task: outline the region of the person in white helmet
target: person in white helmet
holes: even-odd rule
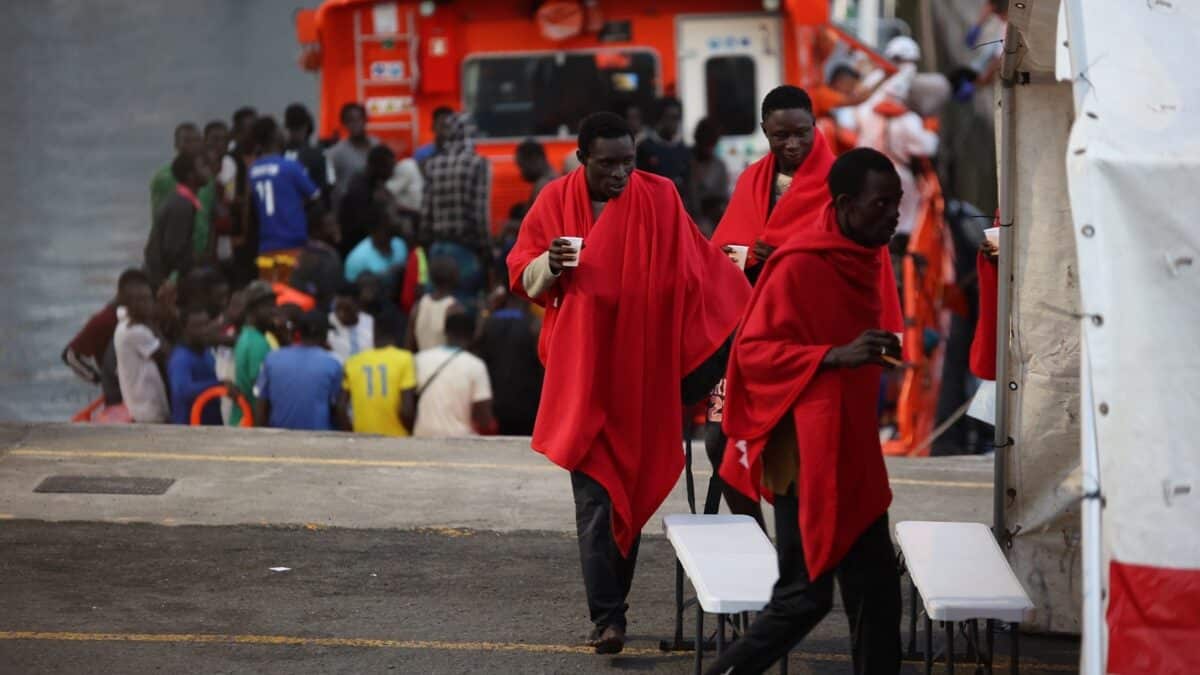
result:
[[[899,36],[889,41],[883,54],[897,66],[898,72],[889,78],[874,95],[857,109],[859,131],[858,146],[875,148],[892,159],[900,176],[904,194],[900,207],[898,234],[910,234],[914,228],[920,201],[912,165],[913,159],[934,156],[938,148],[938,134],[925,128],[921,115],[911,109],[909,103],[910,94],[917,75],[917,64],[921,58],[921,50],[916,41],[907,36]]]

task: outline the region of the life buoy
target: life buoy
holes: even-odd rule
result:
[[[585,11],[579,2],[570,0],[551,0],[544,4],[537,10],[536,19],[542,35],[547,39],[557,41],[567,40],[582,33],[585,21]]]
[[[218,399],[230,394],[243,413],[239,426],[248,428],[254,426],[254,418],[253,411],[243,392],[228,389],[225,385],[216,385],[205,390],[198,395],[191,409],[190,418],[190,425],[195,426],[201,425],[202,412],[205,406],[214,399]]]

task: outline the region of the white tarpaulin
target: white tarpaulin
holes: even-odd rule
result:
[[[1071,3],[1068,35],[1076,97],[1076,117],[1065,156],[1067,162],[1086,344],[1092,418],[1098,455],[1107,596],[1107,648],[1094,653],[1107,656],[1107,673],[1200,673],[1200,448],[1192,425],[1200,416],[1200,80],[1191,54],[1200,43],[1200,3],[1184,0]],[[1085,649],[1105,637],[1099,630],[1085,634]],[[1099,664],[1085,662],[1088,672],[1102,672]]]

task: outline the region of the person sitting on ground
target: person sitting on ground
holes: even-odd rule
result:
[[[372,226],[380,221],[380,212],[393,207],[393,200],[385,185],[392,178],[397,163],[394,153],[387,146],[377,145],[368,152],[365,167],[350,178],[337,213],[341,231],[339,250],[346,259],[359,244],[368,238]]]
[[[235,372],[234,384],[252,407],[256,404],[257,398],[254,388],[262,364],[269,353],[279,347],[278,339],[273,334],[279,325],[280,313],[276,305],[276,296],[270,284],[260,279],[249,285],[243,293],[246,310],[245,321],[238,335],[234,350]],[[241,406],[234,406],[229,420],[230,426],[238,426],[242,420]]]
[[[355,246],[345,260],[345,280],[352,282],[357,281],[361,274],[367,273],[390,278],[401,273],[408,257],[408,249],[404,240],[397,236],[388,209],[376,205],[371,210],[373,214],[371,218],[370,235]]]
[[[487,365],[494,396],[494,411],[500,435],[528,436],[532,434],[542,390],[544,368],[538,356],[538,339],[542,323],[529,311],[529,303],[522,298],[512,294],[503,286],[496,290],[492,302],[497,307],[484,322],[479,343],[479,354]]]
[[[548,160],[544,147],[534,139],[527,139],[517,146],[515,153],[515,162],[524,182],[529,183],[532,187],[529,199],[526,203],[526,207],[531,206],[540,192],[546,185],[557,177]]]
[[[342,425],[350,427],[356,432],[405,437],[410,435],[416,413],[416,375],[413,353],[397,347],[397,330],[387,322],[380,321],[375,324],[374,349],[364,351],[348,359],[345,364],[343,403],[340,409],[347,409],[346,402],[352,412],[352,423]]]
[[[492,411],[492,392],[486,364],[467,350],[475,337],[475,321],[468,313],[449,314],[445,321],[446,344],[419,352],[415,358],[417,374],[417,415],[413,435],[420,437],[459,437],[495,433],[495,423]]]
[[[255,121],[253,133],[259,152],[258,158],[249,168],[249,178],[253,187],[252,196],[259,224],[259,255],[291,253],[295,257],[308,240],[307,206],[320,199],[321,193],[300,163],[283,156],[283,138],[274,117],[266,116]]]
[[[324,316],[317,312],[308,312],[298,319],[299,343],[271,352],[264,360],[256,385],[258,399],[255,408],[255,419],[258,426],[298,430],[335,430],[334,420],[345,419],[346,413],[338,409],[343,375],[342,366],[325,347],[328,325]]]
[[[346,193],[352,176],[366,166],[368,153],[370,149],[380,144],[379,140],[368,135],[367,130],[368,117],[366,108],[357,101],[344,104],[340,112],[340,120],[348,136],[332,146],[326,154],[333,170],[334,182],[331,207],[336,213],[340,208],[341,201]]]
[[[102,387],[106,405],[116,405],[122,403],[117,372],[115,354],[111,359],[107,358],[113,350],[114,335],[119,322],[117,308],[128,304],[125,291],[129,284],[145,279],[145,275],[139,270],[130,269],[123,272],[118,279],[116,297],[90,318],[79,332],[64,349],[61,355],[63,362],[85,382]]]
[[[145,267],[152,285],[156,288],[168,280],[176,279],[186,273],[192,267],[194,259],[192,238],[196,215],[201,205],[195,193],[212,179],[206,157],[202,152],[193,153],[189,151],[180,153],[172,163],[172,174],[176,180],[174,191],[165,197],[156,214],[153,226],[144,250]]]
[[[135,423],[166,423],[171,411],[166,388],[166,369],[167,351],[163,341],[152,323],[155,310],[155,301],[149,278],[139,271],[128,271],[122,275],[125,284],[121,299],[123,305],[118,310],[119,322],[113,337],[117,361],[117,371],[122,398]]]
[[[391,328],[392,334],[399,336],[404,334],[407,321],[394,300],[393,290],[396,285],[396,276],[380,276],[367,272],[363,272],[355,283],[359,290],[358,298],[360,310],[371,316],[377,326],[381,322],[387,323]]]
[[[762,673],[809,633],[831,611],[835,577],[850,621],[853,673],[898,673],[901,665],[901,591],[887,513],[892,496],[875,420],[881,373],[901,356],[899,339],[881,323],[880,273],[885,249],[897,228],[902,187],[889,158],[871,149],[855,149],[838,158],[827,176],[830,201],[821,211],[817,225],[798,232],[770,257],[749,302],[731,352],[723,427],[730,441],[719,473],[726,483],[753,500],[773,493],[780,575],[768,604],[745,633],[710,666],[709,673]]]
[[[221,384],[216,375],[216,365],[209,341],[212,335],[212,317],[204,306],[194,305],[183,312],[182,340],[172,350],[168,364],[168,378],[171,402],[171,423],[181,425],[190,425],[192,407],[200,394],[210,388]],[[220,399],[213,399],[203,408],[201,420],[202,425],[218,425],[222,423]]]
[[[374,320],[372,316],[361,311],[358,285],[352,282],[346,282],[339,289],[335,296],[332,310],[328,316],[329,328],[327,338],[332,353],[339,363],[343,363],[353,355],[373,348]]]
[[[405,344],[412,351],[419,352],[446,344],[445,321],[449,314],[465,310],[454,294],[458,284],[458,271],[453,259],[443,257],[432,258],[429,264],[429,273],[432,290],[420,298],[410,314]]]
[[[342,257],[337,247],[340,240],[340,229],[332,213],[323,210],[315,204],[308,209],[309,239],[301,251],[288,285],[313,297],[317,308],[326,311],[330,308],[335,293],[344,280]]]

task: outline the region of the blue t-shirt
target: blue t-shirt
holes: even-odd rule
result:
[[[257,380],[256,388],[259,399],[269,401],[270,409],[268,422],[270,427],[299,430],[333,430],[331,406],[335,404],[340,393],[342,382],[342,367],[329,352],[319,347],[304,345],[296,345],[273,351],[265,358]]]
[[[168,363],[168,375],[171,404],[171,422],[175,424],[188,425],[190,422],[191,410],[196,399],[203,391],[219,383],[215,370],[215,358],[208,349],[197,352],[181,344],[172,350]],[[220,404],[220,399],[213,399],[203,408],[201,422],[205,425],[222,425]]]
[[[263,253],[301,247],[306,244],[308,237],[305,201],[317,195],[318,189],[308,176],[302,165],[295,161],[278,155],[268,155],[259,159],[251,166],[249,174],[252,186],[253,199],[257,212],[260,232],[258,252]]]
[[[412,157],[415,161],[420,162],[433,156],[437,151],[437,146],[433,143],[427,143],[417,148],[414,152]]]
[[[391,241],[391,257],[384,256],[373,244],[370,238],[362,240],[348,255],[345,262],[345,277],[347,281],[355,282],[363,272],[369,272],[376,275],[385,275],[391,267],[406,265],[408,255],[407,246],[402,238],[394,237]]]

